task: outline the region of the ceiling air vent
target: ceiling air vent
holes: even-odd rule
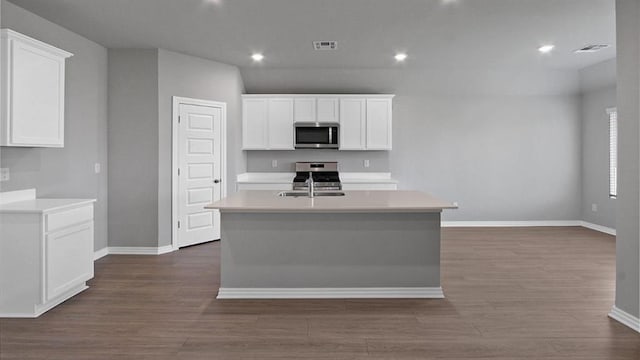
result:
[[[609,47],[609,45],[605,44],[591,44],[579,49],[578,49],[573,52],[578,53],[593,53]]]
[[[338,47],[337,41],[314,41],[313,44],[315,50],[337,50],[337,45]]]

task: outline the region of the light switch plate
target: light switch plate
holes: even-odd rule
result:
[[[276,160],[272,160],[271,166],[273,167],[271,168],[277,168],[278,166],[278,161]]]
[[[368,160],[364,160],[363,164],[365,168],[369,168],[370,166],[370,161]]]
[[[99,174],[101,171],[101,164],[99,163],[95,163],[94,168],[95,174]]]
[[[593,203],[592,206],[592,212],[596,212],[598,211],[598,207],[597,204]]]
[[[0,181],[9,181],[10,179],[10,173],[9,168],[0,168]]]

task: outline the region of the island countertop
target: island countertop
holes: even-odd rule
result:
[[[276,213],[289,212],[326,212],[333,213],[342,212],[346,213],[361,212],[439,212],[445,209],[454,209],[458,208],[451,203],[435,198],[428,194],[417,191],[386,191],[382,190],[376,191],[344,191],[345,196],[331,197],[278,197],[279,191],[257,191],[240,191],[225,198],[206,206],[207,209],[218,209],[222,212],[272,212]]]

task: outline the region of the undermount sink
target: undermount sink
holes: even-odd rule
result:
[[[308,197],[308,192],[304,191],[283,191],[278,194],[279,197]],[[345,196],[345,193],[341,191],[321,191],[317,192],[313,192],[315,197],[329,196],[333,197],[338,196]]]

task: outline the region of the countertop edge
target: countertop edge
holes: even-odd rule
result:
[[[71,208],[96,202],[96,199],[52,199],[38,198],[40,199],[16,202],[4,204],[0,207],[0,214],[43,214]],[[2,208],[22,203],[32,203],[38,200],[65,200],[70,201],[69,203],[45,208],[30,208],[32,209],[24,208],[23,209],[17,208]]]

